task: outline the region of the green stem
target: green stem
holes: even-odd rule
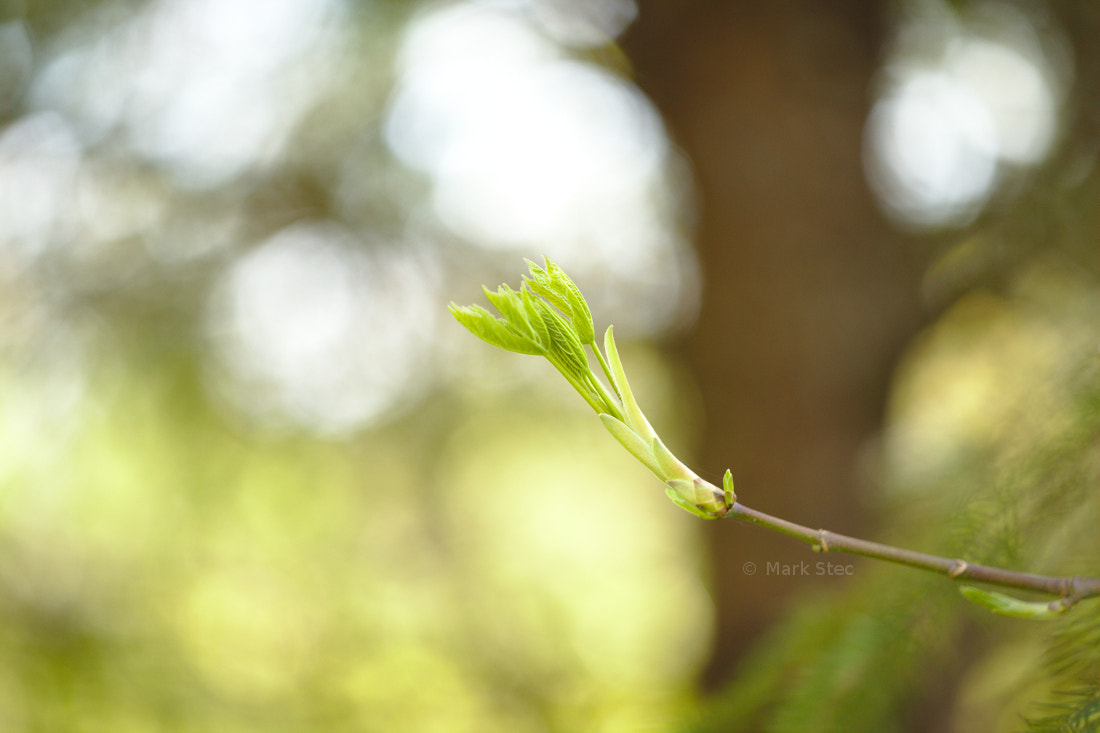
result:
[[[931,555],[855,538],[821,529],[812,529],[750,508],[735,502],[726,515],[787,535],[812,545],[816,552],[842,552],[859,555],[932,572],[946,576],[953,580],[966,580],[984,583],[994,586],[1059,596],[1073,603],[1083,599],[1100,595],[1100,578],[1092,577],[1046,576],[1020,572],[968,562],[964,560]]]
[[[598,414],[607,412],[607,407],[600,404],[590,385],[577,380],[572,374],[548,357],[548,359],[555,367],[594,410]],[[613,407],[615,403],[610,404]]]
[[[595,374],[589,371],[588,379],[596,390],[606,403],[607,409],[602,411],[610,414],[620,420],[626,420],[622,411],[620,398],[612,393]]]
[[[591,347],[608,382],[612,385],[612,389],[615,389],[613,376],[609,365],[602,353],[600,349],[596,343],[592,343]],[[617,401],[621,402],[622,398],[622,395],[617,395]]]

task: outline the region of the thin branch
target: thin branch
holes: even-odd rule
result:
[[[942,557],[908,550],[847,536],[822,529],[812,529],[750,508],[735,502],[726,515],[790,536],[812,545],[815,551],[850,553],[916,568],[944,575],[953,580],[968,580],[1005,588],[1029,591],[1062,597],[1067,607],[1083,599],[1100,595],[1100,577],[1046,576],[1019,572],[968,562],[962,559]]]

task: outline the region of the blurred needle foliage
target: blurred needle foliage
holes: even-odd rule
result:
[[[1100,281],[1095,254],[1071,239],[1061,247],[1024,251],[997,287],[980,283],[960,294],[934,325],[914,343],[898,374],[881,453],[883,535],[892,543],[924,547],[997,565],[1095,576],[1100,564],[1100,386]],[[843,594],[809,596],[747,656],[724,692],[684,731],[881,731],[919,729],[971,731],[1092,731],[1100,724],[1100,615],[1090,606],[1043,625],[1006,620],[994,623],[931,589],[933,579],[864,566]],[[958,246],[981,247],[981,241],[967,240]]]

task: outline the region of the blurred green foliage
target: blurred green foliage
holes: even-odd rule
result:
[[[2,554],[0,718],[4,730],[410,730],[483,731],[660,729],[688,700],[688,683],[704,652],[712,614],[698,579],[699,546],[692,524],[669,510],[660,492],[638,492],[639,475],[590,416],[554,408],[545,400],[485,402],[443,436],[436,421],[455,414],[454,406],[345,443],[234,430],[203,396],[194,371],[172,357],[130,363],[118,354],[101,364],[75,409],[49,416],[50,394],[31,392],[35,376],[6,370],[0,405]]]
[[[557,392],[549,372],[517,372],[457,346],[457,324],[435,333],[451,288],[480,281],[494,256],[458,242],[416,208],[424,206],[425,183],[390,156],[380,132],[401,34],[416,3],[8,3],[0,20],[0,67],[8,80],[0,95],[0,492],[0,731],[663,731],[692,702],[692,679],[705,656],[714,616],[703,583],[699,529],[669,509],[660,491],[638,491],[647,479],[593,419]],[[667,416],[672,392],[682,387],[663,360],[643,347],[634,354],[656,411],[682,441],[691,415]],[[332,431],[296,419],[347,406],[355,419]],[[289,376],[321,391],[282,395]],[[252,372],[227,377],[256,343]],[[350,364],[366,399],[344,388]]]

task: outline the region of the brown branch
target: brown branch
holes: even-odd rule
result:
[[[942,574],[953,580],[968,580],[1001,587],[1059,596],[1067,601],[1067,606],[1089,597],[1100,596],[1100,577],[1048,576],[1019,572],[973,563],[960,559],[937,556],[908,550],[839,534],[822,529],[813,529],[734,503],[725,516],[742,520],[795,538],[812,545],[816,551],[850,553]]]

